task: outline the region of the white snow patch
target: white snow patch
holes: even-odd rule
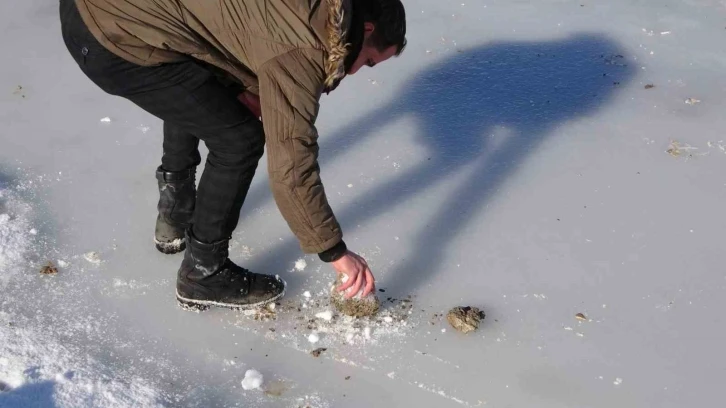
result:
[[[9,388],[2,395],[3,406],[22,407],[38,406],[39,400],[46,399],[49,406],[60,408],[97,407],[117,408],[134,406],[143,407],[161,407],[162,395],[150,385],[148,379],[117,373],[110,373],[107,365],[98,361],[75,346],[62,345],[52,333],[48,333],[47,328],[40,330],[23,327],[17,327],[11,330],[0,330],[0,378]],[[9,315],[0,311],[0,325],[7,327],[9,323]],[[25,392],[13,392],[13,388],[22,388]]]
[[[618,385],[622,384],[623,381],[622,378],[618,378],[620,377],[614,379],[613,384],[617,386]]]
[[[322,319],[329,322],[330,321],[332,320],[333,312],[329,310],[326,311],[317,313],[315,316],[320,319]]]
[[[0,268],[3,272],[0,276],[0,288],[4,286],[4,283],[10,280],[13,274],[21,271],[25,269],[25,257],[26,253],[30,247],[31,241],[26,233],[30,228],[30,221],[31,207],[16,196],[12,190],[0,188],[0,209],[6,213],[0,213]]]
[[[308,299],[312,298],[311,297],[311,293],[309,291],[305,291],[303,294],[304,297]]]
[[[295,271],[296,269],[299,273],[300,272],[304,271],[307,266],[307,263],[305,259],[301,258],[295,262]]]
[[[35,228],[33,228],[28,232],[32,235],[37,235],[38,232],[37,231]]]
[[[100,122],[105,123],[109,123],[111,122],[111,118],[109,117],[105,117],[100,119]]]
[[[313,344],[317,343],[320,339],[319,335],[316,333],[311,333],[308,337],[308,341]]]
[[[392,379],[395,379],[395,372],[391,372],[387,374],[388,377]]]
[[[94,251],[93,251],[86,253],[83,255],[84,259],[85,259],[89,262],[97,265],[101,263],[101,261],[100,257],[98,253]]]
[[[390,316],[386,316],[382,319],[387,323],[391,323],[393,322],[393,318]]]
[[[246,371],[244,379],[240,382],[244,390],[258,389],[262,386],[263,382],[263,377],[261,373],[253,369],[251,369]]]

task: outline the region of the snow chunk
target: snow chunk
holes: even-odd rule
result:
[[[37,231],[35,228],[33,228],[28,232],[32,235],[37,235],[38,232]]]
[[[319,340],[320,339],[318,334],[316,333],[311,333],[308,337],[308,341],[313,344],[317,343]]]
[[[328,310],[326,311],[317,313],[315,316],[328,322],[332,320],[332,315],[333,317],[332,311]]]
[[[98,253],[94,251],[90,252],[86,253],[82,256],[89,262],[95,264],[99,264],[102,262]]]
[[[262,374],[257,371],[252,369],[246,371],[244,379],[240,382],[243,388],[245,390],[259,389],[263,383],[263,378]]]
[[[391,323],[393,322],[393,318],[390,316],[386,316],[382,319],[387,323]]]
[[[305,291],[303,294],[304,297],[308,299],[312,298],[311,297],[311,293],[309,291]]]
[[[613,384],[617,386],[618,385],[622,384],[623,381],[622,378],[618,378],[620,377],[616,378],[613,382]]]
[[[295,271],[296,269],[299,273],[300,272],[304,271],[307,265],[305,259],[301,258],[295,262]]]
[[[110,117],[105,117],[100,119],[100,122],[105,123],[110,123],[111,121]]]

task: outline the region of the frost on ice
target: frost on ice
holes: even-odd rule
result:
[[[263,383],[263,378],[262,374],[257,371],[252,369],[246,371],[244,379],[240,382],[243,388],[245,390],[259,389]]]

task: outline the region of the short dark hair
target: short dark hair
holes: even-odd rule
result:
[[[371,45],[382,51],[392,46],[396,46],[396,56],[400,55],[407,43],[405,36],[406,32],[406,23],[404,6],[400,0],[353,0],[360,2],[364,17],[364,21],[372,23],[375,28],[369,39]]]

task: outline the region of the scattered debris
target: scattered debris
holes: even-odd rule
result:
[[[289,387],[282,381],[273,381],[265,386],[264,394],[269,396],[278,397],[282,395]]]
[[[328,349],[326,348],[318,348],[310,352],[311,355],[315,357],[319,357],[321,353],[326,351]]]
[[[701,100],[694,98],[687,98],[685,101],[685,103],[691,105],[695,105],[701,102]]]
[[[452,309],[446,315],[447,320],[455,329],[464,333],[468,333],[477,329],[481,319],[485,318],[484,312],[475,307],[466,306],[464,307],[460,306]]]
[[[23,92],[23,87],[20,85],[19,84],[13,93],[13,95],[19,95],[23,98],[27,97],[26,96]]]
[[[646,84],[644,87],[646,90],[654,88],[656,86],[653,84]]]
[[[582,321],[586,321],[587,319],[587,317],[582,313],[577,313],[575,316],[575,318]]]
[[[252,369],[246,371],[244,379],[240,382],[244,390],[259,389],[263,383],[263,378],[262,374],[257,371]]]
[[[680,144],[676,141],[672,141],[669,146],[669,148],[665,151],[669,154],[674,157],[677,157],[681,155]]]
[[[348,276],[344,274],[339,274],[333,286],[331,286],[331,302],[339,312],[345,315],[355,317],[361,317],[372,316],[378,313],[380,306],[380,302],[375,293],[371,292],[364,298],[360,298],[364,289],[362,286],[357,294],[348,299],[344,296],[350,293],[352,287],[347,289],[343,292],[338,291],[337,288],[348,280]]]
[[[48,261],[47,264],[41,267],[40,272],[41,274],[48,275],[56,274],[58,271],[51,261]]]

